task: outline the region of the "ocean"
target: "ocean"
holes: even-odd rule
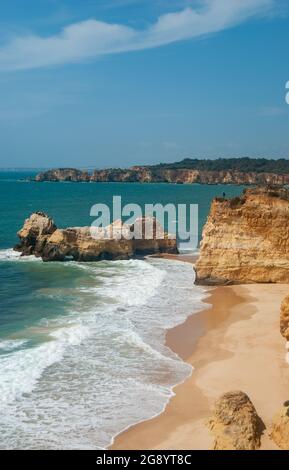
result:
[[[115,435],[131,425],[161,413],[173,394],[172,388],[193,373],[191,366],[185,363],[165,345],[165,330],[183,322],[191,314],[205,308],[206,289],[194,285],[194,272],[191,265],[185,262],[153,258],[122,261],[104,261],[96,263],[45,263],[33,257],[21,257],[11,249],[17,241],[16,233],[30,213],[39,210],[49,213],[59,227],[91,225],[90,209],[93,204],[100,203],[111,205],[113,195],[121,195],[124,203],[139,203],[142,207],[147,203],[190,203],[199,205],[199,233],[207,217],[212,198],[225,192],[227,196],[239,195],[243,187],[230,185],[223,186],[118,183],[32,183],[24,180],[33,173],[2,171],[0,175],[0,403],[0,449],[103,449],[111,444]]]

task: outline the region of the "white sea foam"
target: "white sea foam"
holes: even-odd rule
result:
[[[158,259],[138,260],[94,263],[64,263],[64,269],[84,269],[91,280],[95,277],[95,286],[90,282],[79,287],[75,309],[64,316],[39,321],[39,329],[46,328],[48,340],[37,346],[11,350],[10,354],[0,357],[0,399],[2,404],[0,414],[0,444],[1,448],[78,449],[103,448],[109,445],[115,435],[132,424],[161,413],[172,394],[172,387],[190,375],[193,369],[165,346],[165,330],[183,322],[189,314],[204,307],[205,289],[193,285],[194,273],[191,264]],[[32,334],[28,328],[27,335]]]
[[[137,260],[132,260],[128,261],[120,261],[116,263],[118,267],[123,266],[127,271],[126,276],[121,276],[117,279],[115,279],[112,290],[110,281],[107,278],[102,290],[104,295],[112,295],[122,305],[131,307],[145,304],[149,298],[153,297],[157,291],[166,274],[165,271],[155,268],[151,265],[143,261]]]
[[[7,249],[4,249],[0,250],[0,261],[41,261],[41,258],[37,258],[33,255],[29,256],[21,256],[21,253],[15,251],[11,248]]]
[[[22,346],[28,342],[28,340],[19,340],[9,339],[7,340],[0,340],[0,352],[8,352],[16,349]]]
[[[20,258],[21,254],[20,252],[17,252],[12,249],[2,249],[4,250],[0,250],[0,261],[3,261],[16,260]]]
[[[0,401],[3,406],[14,401],[15,399],[20,400],[25,393],[30,393],[35,386],[43,371],[52,364],[62,359],[64,351],[68,345],[78,345],[90,333],[87,328],[77,325],[73,327],[60,329],[50,335],[54,340],[49,341],[37,347],[19,350],[13,354],[7,355],[0,357],[1,378],[0,385]],[[11,340],[8,344],[12,345]],[[16,347],[19,347],[19,341],[18,343]],[[23,340],[22,345],[26,342]]]

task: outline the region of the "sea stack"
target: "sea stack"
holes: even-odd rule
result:
[[[34,254],[38,255],[43,249],[45,245],[47,240],[57,229],[57,228],[54,222],[48,215],[43,212],[38,211],[32,214],[25,222],[21,230],[17,234],[21,242],[13,249],[16,251],[21,251],[22,255],[26,256]]]
[[[45,261],[64,261],[68,260],[81,261],[118,260],[128,259],[138,255],[144,255],[158,253],[178,253],[176,240],[163,230],[154,218],[137,218],[132,225],[124,224],[120,221],[116,221],[107,227],[102,228],[80,227],[71,227],[59,230],[52,219],[46,214],[42,212],[35,212],[27,219],[18,234],[20,242],[14,249],[24,255],[34,255],[41,258]],[[144,224],[153,229],[150,238],[142,237]]]
[[[208,218],[203,231],[200,249],[200,256],[196,265],[196,283],[208,285],[243,283],[289,283],[289,190],[284,188],[259,187],[245,190],[241,196],[231,199],[217,198],[213,200]]]

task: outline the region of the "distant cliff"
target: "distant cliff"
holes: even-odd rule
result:
[[[250,283],[258,282],[263,283],[289,283],[289,190],[282,188],[269,189],[260,187],[246,190],[241,197],[230,199],[217,198],[213,200],[208,218],[203,230],[200,252],[200,256],[196,264],[196,283],[203,284]]]
[[[54,169],[40,173],[36,176],[35,181],[63,181],[86,182],[127,182],[158,183],[162,182],[180,184],[185,183],[189,184],[193,183],[208,184],[228,184],[253,185],[260,184],[283,185],[289,184],[289,161],[284,159],[276,160],[237,158],[233,159],[202,160],[186,159],[180,162],[169,164],[163,164],[152,166],[136,166],[126,169],[113,169],[95,170],[90,173],[76,169],[66,168]]]
[[[39,174],[35,177],[35,180],[40,182],[47,181],[58,181],[60,182],[64,181],[68,181],[81,182],[90,181],[90,175],[86,172],[81,170],[70,168],[57,168],[59,169],[54,169],[43,172]]]

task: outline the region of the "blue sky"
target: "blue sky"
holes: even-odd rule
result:
[[[220,157],[242,156],[289,157],[289,107],[285,100],[285,85],[289,78],[288,46],[289,42],[289,0],[42,0],[24,0],[10,0],[0,5],[0,167],[19,167],[90,166],[96,167],[125,166],[178,160],[185,157]]]

